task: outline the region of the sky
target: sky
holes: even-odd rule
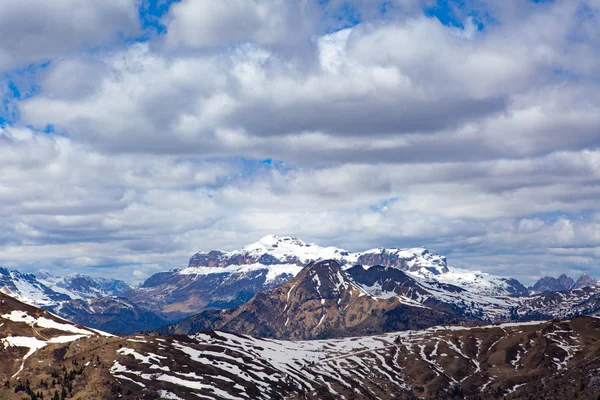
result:
[[[600,274],[600,0],[459,0],[108,0],[0,0],[0,266],[27,271],[46,268],[59,275],[77,272],[138,282],[156,272],[184,266],[194,251],[216,249],[233,250],[269,234],[296,236],[306,241],[358,251],[380,246],[401,247],[423,246],[447,256],[449,265],[519,278],[524,284],[546,275]]]

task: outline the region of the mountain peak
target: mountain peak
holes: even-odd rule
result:
[[[288,247],[303,247],[307,245],[306,243],[297,237],[287,236],[282,237],[272,234],[262,237],[258,242],[246,246],[245,245],[243,249],[248,251],[257,250],[278,248],[281,244]]]
[[[586,273],[584,273],[574,284],[572,288],[575,289],[580,289],[586,287],[593,287],[598,285],[598,281],[596,279],[592,278]]]

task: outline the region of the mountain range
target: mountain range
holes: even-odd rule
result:
[[[498,322],[563,319],[579,315],[594,315],[600,311],[600,289],[588,287],[581,289],[559,292],[548,292],[531,296],[493,296],[477,293],[456,285],[427,280],[394,267],[377,266],[366,268],[359,265],[346,269],[333,259],[314,263],[306,267],[294,278],[277,288],[261,292],[243,305],[227,310],[208,310],[157,330],[161,334],[186,334],[217,329],[255,336],[290,340],[303,340],[375,334],[395,331],[421,329],[438,324],[456,324],[469,325]]]
[[[515,279],[451,267],[447,263],[447,259],[424,248],[378,248],[356,253],[334,247],[324,247],[295,238],[270,235],[239,250],[199,252],[192,256],[186,268],[157,273],[137,287],[131,287],[121,280],[90,277],[76,274],[65,277],[56,277],[43,270],[30,275],[0,268],[0,290],[27,303],[44,308],[73,322],[115,333],[132,333],[138,331],[154,331],[188,333],[196,331],[199,327],[237,330],[242,333],[265,335],[250,328],[243,320],[253,306],[268,309],[261,301],[282,303],[289,294],[291,300],[297,297],[298,313],[304,315],[302,327],[290,317],[289,327],[282,326],[288,318],[274,313],[281,320],[268,337],[301,339],[337,336],[337,332],[355,332],[359,334],[404,329],[413,329],[440,323],[469,323],[503,321],[518,321],[595,313],[596,281],[584,274],[577,282],[567,277],[543,278],[528,289]],[[294,282],[303,281],[311,267],[323,260],[329,261],[333,277],[341,277],[337,283],[323,278],[323,284],[338,288],[323,298],[324,286],[318,289]],[[341,312],[335,306],[338,302],[347,308]],[[311,296],[316,298],[317,307],[310,304]],[[554,299],[557,290],[567,292]],[[377,318],[368,313],[381,313]],[[291,314],[292,306],[285,311]]]

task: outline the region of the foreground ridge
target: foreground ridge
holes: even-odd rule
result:
[[[597,372],[600,367],[599,318],[579,317],[564,321],[545,321],[466,327],[443,325],[421,330],[349,338],[306,341],[290,341],[263,339],[220,331],[209,331],[187,336],[112,336],[63,321],[42,310],[25,305],[7,296],[0,295],[0,355],[3,359],[0,369],[4,385],[0,390],[0,397],[8,399],[37,399],[58,396],[86,399],[192,399],[201,398],[217,400],[244,399],[463,399],[590,399],[600,395]]]

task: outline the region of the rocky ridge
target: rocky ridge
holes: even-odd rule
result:
[[[535,294],[547,292],[580,289],[587,287],[593,287],[600,286],[600,282],[596,279],[592,278],[586,273],[579,277],[576,281],[564,274],[560,275],[558,278],[550,277],[545,277],[541,278],[533,285],[528,288],[531,294]]]

